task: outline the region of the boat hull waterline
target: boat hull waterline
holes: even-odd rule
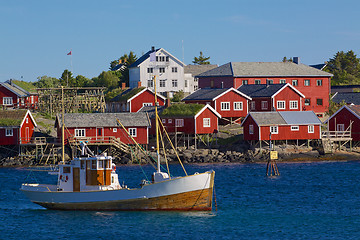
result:
[[[102,210],[110,211],[117,210],[128,211],[147,210],[194,211],[208,211],[212,210],[212,201],[215,171],[209,171],[204,173],[191,175],[184,177],[175,178],[161,182],[145,185],[141,188],[134,189],[124,188],[118,190],[96,191],[70,192],[58,191],[53,187],[57,185],[23,184],[21,189],[31,201],[48,209],[61,210]]]

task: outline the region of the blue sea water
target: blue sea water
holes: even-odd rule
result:
[[[327,239],[360,239],[360,161],[350,161],[347,162],[277,163],[282,176],[275,178],[266,178],[265,173],[266,164],[186,165],[188,173],[201,172],[211,169],[216,170],[215,183],[217,210],[210,212],[103,212],[59,211],[47,210],[30,202],[19,190],[22,181],[52,183],[56,181],[54,177],[44,172],[32,172],[19,168],[0,168],[0,239],[172,239]],[[120,180],[130,187],[136,187],[144,177],[139,166],[122,166],[117,169]],[[174,175],[180,174],[182,168],[178,166],[172,166]],[[146,166],[143,170],[149,174],[153,168]]]

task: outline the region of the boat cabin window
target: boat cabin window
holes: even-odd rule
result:
[[[97,169],[97,167],[96,160],[92,160],[92,163],[91,168],[93,169]]]
[[[103,169],[104,167],[104,160],[100,160],[98,161],[99,165],[98,163],[98,169]]]
[[[63,173],[70,173],[71,172],[71,168],[69,167],[63,167]]]
[[[84,169],[85,167],[85,161],[83,160],[80,161],[81,167],[81,169]]]

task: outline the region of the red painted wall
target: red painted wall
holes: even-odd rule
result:
[[[106,142],[109,141],[109,137],[112,137],[119,138],[120,141],[126,144],[134,144],[134,143],[121,127],[117,127],[117,132],[113,132],[113,127],[104,127],[102,131],[102,136],[98,136],[98,128],[87,128],[86,130],[85,139],[88,141],[93,143],[97,141],[102,141],[102,140]],[[148,138],[147,127],[133,127],[137,129],[137,136],[133,138],[138,142],[136,143],[143,144],[148,144]],[[65,131],[65,144],[70,136],[71,139],[75,134],[75,128],[67,128]],[[59,141],[61,138],[61,128],[58,128],[57,131]],[[126,128],[129,132],[129,128],[133,128],[131,127],[126,127]],[[77,128],[78,129],[84,129],[82,128]],[[80,139],[82,138],[77,138]]]
[[[34,136],[34,130],[35,126],[30,117],[29,114],[27,114],[24,121],[20,131],[21,133],[20,138],[20,142],[23,144],[29,143]],[[27,120],[28,122],[25,121]]]
[[[5,88],[6,87],[0,86],[0,97],[1,105],[3,105],[3,97],[12,97],[13,99],[13,105],[16,106],[17,106],[17,95]]]
[[[248,111],[248,103],[247,99],[233,91],[229,91],[229,92],[220,97],[215,100],[215,105],[216,105],[214,109],[220,114],[222,118],[237,118],[244,117],[247,115]],[[230,109],[229,111],[225,111],[221,110],[221,102],[230,102]],[[242,102],[243,104],[243,110],[234,110],[234,102]]]
[[[152,103],[153,107],[155,104],[155,94],[148,90],[139,95],[135,98],[130,101],[130,112],[136,112],[140,110],[143,106],[143,103]],[[162,98],[158,97],[157,99],[159,103],[160,106],[164,106],[165,105],[165,101]]]
[[[249,116],[245,121],[243,124],[243,132],[244,140],[259,140],[259,129],[256,123],[253,119],[253,118]],[[254,128],[253,134],[250,134],[249,131],[249,126],[252,125],[253,125],[253,130]]]
[[[248,80],[248,84],[255,84],[255,80],[260,80],[262,84],[266,84],[266,79],[272,79],[274,84],[280,83],[280,79],[284,79],[286,83],[292,84],[292,80],[298,80],[298,86],[295,86],[295,88],[305,95],[305,98],[310,99],[310,106],[301,105],[305,107],[306,112],[311,110],[316,113],[323,114],[327,109],[329,105],[330,83],[330,77],[288,77],[276,78],[268,77],[264,77],[260,78],[256,77],[246,78],[220,77],[199,77],[199,87],[202,88],[207,87],[211,87],[211,80],[215,81],[214,82],[214,87],[221,87],[221,82],[224,82],[224,87],[232,87],[237,88],[242,85],[242,80]],[[310,79],[310,86],[304,86],[305,79]],[[323,105],[317,105],[317,99],[323,99]],[[316,80],[322,80],[322,85],[317,87]],[[303,99],[303,104],[306,99]]]
[[[318,125],[314,125],[314,133],[308,133],[308,125],[297,125],[295,126],[299,126],[299,131],[291,131],[291,125],[286,125],[284,126],[278,126],[278,134],[272,134],[271,137],[272,140],[294,140],[299,139],[303,140],[310,139],[320,139],[320,126]],[[270,126],[261,126],[261,140],[269,140],[270,138]]]
[[[217,133],[218,131],[218,118],[211,110],[207,108],[196,118],[196,134],[208,134]],[[204,118],[210,118],[210,127],[204,127]]]
[[[303,98],[297,93],[292,89],[290,87],[286,87],[273,98],[273,104],[275,108],[275,111],[302,111],[303,109],[304,104],[302,101]],[[277,109],[277,101],[285,101],[285,109]],[[298,108],[296,109],[290,109],[290,101],[297,101],[298,103]]]
[[[0,145],[17,145],[19,142],[19,128],[13,128],[13,136],[5,136],[6,132],[6,129],[4,128],[0,128]]]
[[[257,112],[268,111],[273,111],[272,101],[271,98],[266,98],[260,97],[262,98],[252,98],[252,102],[253,100],[255,103],[255,110],[251,109],[251,102],[250,100],[249,111]],[[262,109],[262,101],[266,101],[267,103],[267,107],[266,109]]]
[[[353,114],[345,108],[343,108],[343,109],[330,119],[328,123],[329,125],[329,130],[332,131],[336,131],[337,129],[336,125],[340,124],[344,124],[344,130],[345,130],[349,127],[350,123],[350,121],[353,121],[351,132],[351,135],[353,139],[353,141],[360,141],[360,119]]]

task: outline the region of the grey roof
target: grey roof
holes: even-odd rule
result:
[[[199,89],[193,93],[184,98],[182,101],[186,101],[201,100],[211,100],[226,91],[230,89],[228,88],[201,88],[203,89]]]
[[[340,103],[343,101],[347,104],[351,104],[360,105],[360,92],[338,92],[332,97],[332,101],[336,103]]]
[[[148,58],[150,57],[150,53],[155,52],[151,50],[149,51],[142,56],[136,61],[127,68],[129,68],[136,67],[143,62]],[[161,49],[159,48],[154,51],[156,52]]]
[[[313,111],[283,111],[279,112],[250,112],[249,115],[251,115],[253,119],[257,122],[258,125],[296,125],[317,124],[321,124],[321,122]]]
[[[64,118],[65,126],[70,128],[77,127],[113,127],[118,126],[116,119],[118,119],[124,126],[129,127],[149,127],[150,123],[149,119],[146,113],[142,112],[138,113],[65,113]],[[61,122],[61,115],[57,115],[57,121]]]
[[[24,97],[29,96],[29,93],[21,88],[17,86],[15,88],[14,84],[10,84],[7,82],[3,82],[5,83],[0,83],[0,85],[1,85],[9,90],[15,94],[20,97]]]
[[[144,106],[137,112],[143,112],[147,113],[150,119],[155,118],[155,106]],[[159,106],[158,109],[158,114],[160,114],[165,108],[165,106]]]
[[[314,112],[312,111],[281,111],[279,113],[285,121],[287,124],[294,125],[313,124],[321,124],[321,122]]]
[[[308,66],[303,64],[298,64],[290,62],[229,62],[219,67],[205,72],[196,76],[201,77],[231,76],[234,77],[321,77],[319,76],[328,77],[334,76],[332,74],[319,70],[313,67]]]
[[[184,67],[184,72],[185,74],[188,73],[192,74],[192,76],[195,76],[207,71],[218,67],[218,65],[204,64],[206,65],[188,65]]]
[[[238,88],[239,91],[253,98],[254,97],[271,97],[283,87],[287,84],[250,84],[248,85],[243,85]]]

